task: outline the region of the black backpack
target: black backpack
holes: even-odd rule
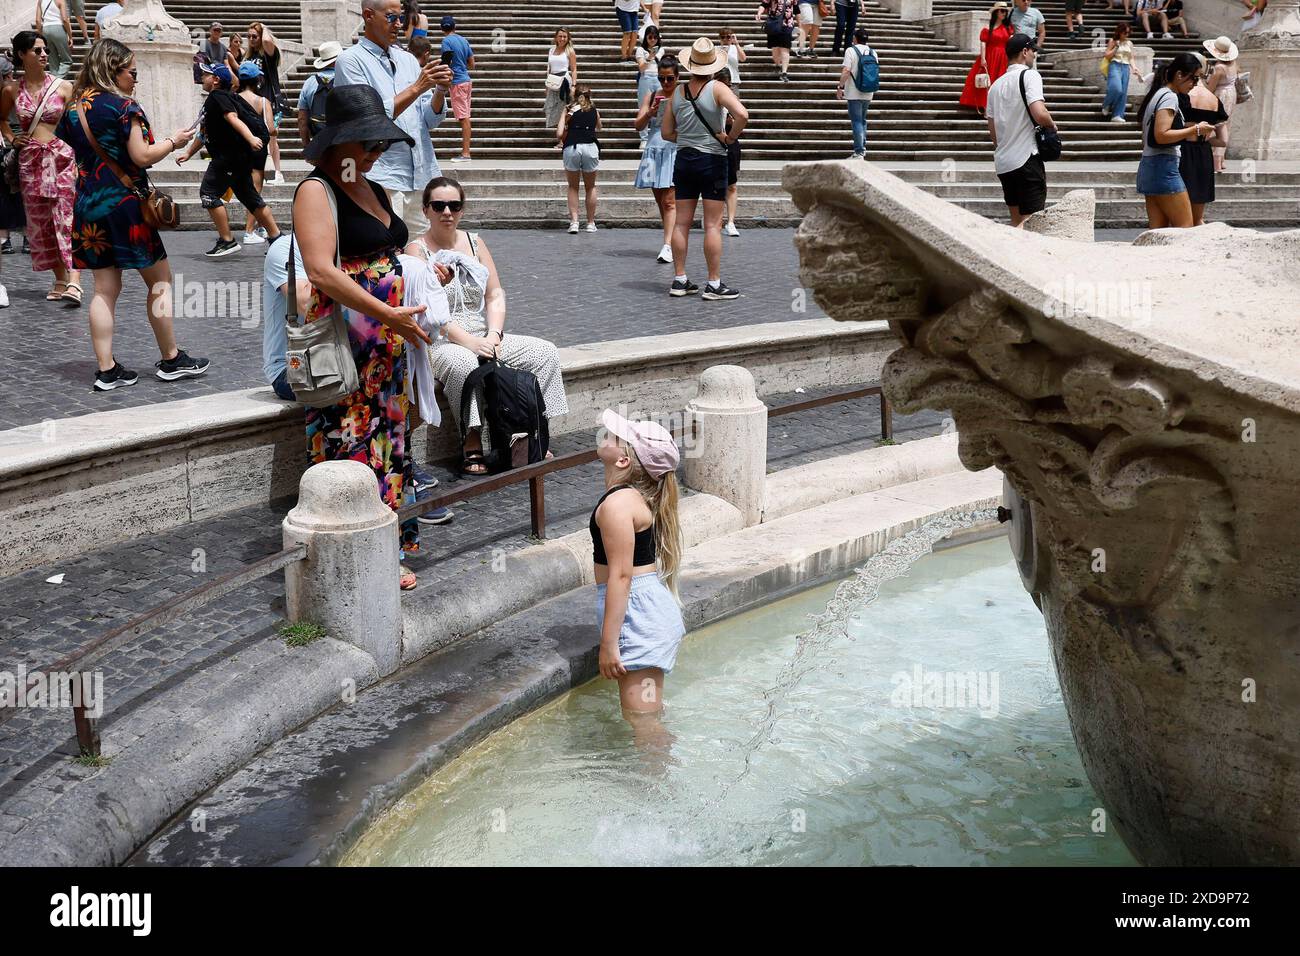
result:
[[[487,466],[490,473],[497,473],[543,460],[549,448],[549,428],[544,412],[544,401],[537,378],[527,371],[506,365],[496,360],[486,359],[468,375],[463,386],[461,407],[462,439],[468,419],[471,399],[478,387],[482,384],[485,401],[481,416],[489,435],[491,451],[487,455]],[[518,449],[511,448],[514,435],[527,435],[527,460],[524,462],[522,439]]]
[[[308,115],[308,127],[313,136],[317,134],[324,128],[326,122],[325,111],[325,106],[327,95],[331,91],[334,80],[333,76],[328,78],[322,73],[316,73],[315,77],[317,82],[317,87],[309,104]]]

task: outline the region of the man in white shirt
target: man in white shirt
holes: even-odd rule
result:
[[[95,16],[94,40],[98,41],[102,36],[103,29],[118,15],[123,12],[128,0],[117,0],[117,2],[110,2],[101,7]]]
[[[1054,130],[1056,125],[1045,105],[1041,75],[1033,67],[1038,51],[1035,39],[1018,32],[1006,43],[1008,69],[989,89],[986,111],[989,132],[995,146],[994,165],[1001,184],[1013,227],[1019,227],[1029,215],[1045,208],[1047,188],[1044,163],[1038,152],[1034,132],[1035,125]],[[1022,75],[1024,79],[1024,96],[1021,92]]]

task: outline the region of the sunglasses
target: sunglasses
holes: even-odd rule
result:
[[[391,145],[391,141],[387,140],[364,140],[361,145],[366,152],[385,152]]]
[[[436,200],[432,200],[426,204],[426,207],[439,214],[448,209],[454,213],[458,213],[462,211],[463,207],[463,201],[459,200],[448,201]]]
[[[383,14],[384,19],[390,24],[394,24],[399,23],[402,19],[402,14],[398,13]]]

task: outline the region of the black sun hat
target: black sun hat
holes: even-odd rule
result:
[[[402,141],[414,147],[414,140],[401,129],[387,114],[378,91],[366,84],[346,84],[333,87],[325,99],[325,127],[314,136],[304,150],[304,158],[309,161],[317,161],[330,146],[347,143],[374,140]]]

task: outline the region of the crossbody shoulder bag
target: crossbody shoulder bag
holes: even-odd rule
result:
[[[1019,79],[1019,89],[1032,126],[1039,156],[1043,161],[1050,161],[1060,158],[1062,151],[1062,144],[1059,134],[1056,130],[1043,127],[1036,123],[1030,110],[1026,90],[1026,74],[1030,71],[1026,68],[1022,70]]]
[[[347,323],[341,305],[334,303],[329,320],[298,324],[297,318],[299,313],[294,255],[296,235],[291,236],[288,260],[287,310],[285,317],[287,342],[286,359],[286,380],[298,401],[311,407],[325,407],[337,404],[359,388],[359,376],[348,335]],[[331,184],[317,176],[304,178],[303,183],[313,179],[321,183],[325,190],[336,235],[335,266],[340,267],[340,254],[337,201]]]
[[[692,107],[697,117],[714,138],[721,143],[722,141],[717,131],[716,132],[696,103],[696,99],[689,94],[689,82],[680,86],[684,98]],[[715,82],[712,79],[707,82]]]
[[[140,201],[142,217],[146,225],[160,231],[176,229],[180,223],[180,211],[172,196],[153,187],[149,182],[146,171],[141,171],[142,185],[138,184],[115,160],[104,151],[90,129],[83,103],[77,104],[78,118],[82,131],[94,151],[121,183],[128,192],[136,196]]]

